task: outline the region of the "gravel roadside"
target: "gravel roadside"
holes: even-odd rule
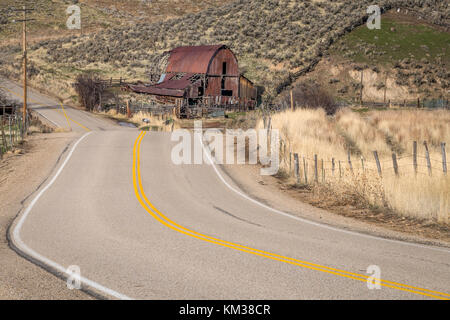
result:
[[[20,256],[9,247],[7,239],[8,228],[22,207],[22,202],[33,193],[46,178],[50,175],[57,164],[60,156],[77,135],[73,133],[53,133],[49,134],[37,134],[29,137],[23,147],[23,152],[14,154],[6,154],[4,159],[0,161],[0,299],[4,300],[27,299],[92,299],[88,294],[78,290],[69,290],[65,282]]]

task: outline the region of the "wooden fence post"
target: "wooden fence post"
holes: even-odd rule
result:
[[[300,179],[299,166],[299,160],[298,153],[294,153],[294,160],[295,172],[295,176],[297,180],[297,183],[300,183]]]
[[[314,176],[315,182],[318,182],[318,163],[317,154],[315,154],[314,157]]]
[[[363,104],[363,70],[361,70],[361,76],[360,91],[360,105],[362,108]]]
[[[321,159],[321,163],[322,179],[322,183],[326,182],[325,181],[325,174],[324,165],[324,161],[325,160]]]
[[[334,177],[335,169],[335,160],[336,159],[332,158],[332,174]]]
[[[127,117],[130,118],[131,118],[131,115],[130,102],[128,99],[126,102],[127,113]]]
[[[293,91],[291,88],[290,93],[290,97],[291,107],[291,111],[294,111],[294,106],[293,95]]]
[[[427,143],[428,142],[424,141],[425,153],[427,162],[428,172],[431,177],[432,173],[432,170],[430,158],[429,152],[428,148]]]
[[[289,173],[293,172],[292,171],[292,152],[289,152]]]
[[[362,157],[361,155],[361,161],[363,174],[365,172],[364,159],[363,155]]]
[[[10,147],[12,150],[13,146],[13,137],[11,127],[11,114],[8,118],[8,128],[10,143]]]
[[[342,177],[342,173],[341,164],[341,160],[338,161],[339,165],[339,176],[341,180]]]
[[[392,153],[393,166],[395,175],[398,176],[399,172],[398,174],[398,167],[397,158],[395,153]]]
[[[306,160],[304,156],[303,158],[304,172],[305,184],[309,183],[308,182],[307,175],[307,169]]]
[[[445,142],[441,142],[442,161],[443,169],[444,174],[447,174],[447,170],[446,153],[445,148],[446,144]]]
[[[417,175],[418,168],[417,157],[417,141],[414,141],[413,144],[413,166],[415,174]]]
[[[380,177],[382,176],[382,172],[380,163],[377,151],[375,151],[377,150],[373,151],[374,157],[376,162],[378,173]]]
[[[351,155],[349,150],[348,152],[348,162],[351,173],[353,174],[353,168],[351,160]]]

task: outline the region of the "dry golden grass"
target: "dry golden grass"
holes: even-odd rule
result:
[[[155,115],[149,112],[141,111],[132,114],[131,118],[128,118],[126,114],[122,114],[118,112],[114,109],[110,109],[109,111],[105,112],[99,112],[99,114],[118,120],[130,122],[136,125],[141,129],[150,129],[155,130],[168,131],[172,130],[172,122],[174,122],[173,129],[177,129],[180,128],[180,121],[172,116],[167,116],[165,117],[161,115]],[[148,120],[148,122],[143,122],[144,118]]]
[[[443,223],[449,223],[450,205],[450,177],[443,174],[440,142],[450,142],[450,112],[442,110],[432,111],[419,110],[385,111],[374,111],[361,115],[350,110],[342,110],[333,118],[327,117],[322,110],[299,109],[295,111],[287,111],[272,115],[272,128],[280,130],[281,148],[281,168],[290,174],[290,179],[294,179],[294,160],[289,153],[299,153],[300,163],[300,182],[305,184],[305,167],[308,183],[320,185],[319,192],[332,192],[338,204],[350,204],[358,206],[369,206],[389,209],[401,215]],[[413,165],[412,148],[413,141],[418,141],[418,171],[416,175]],[[425,139],[429,143],[432,174],[429,175],[423,142]],[[373,154],[374,149],[378,151],[382,172],[380,177]],[[398,175],[393,170],[392,152],[397,155]],[[347,158],[347,150],[351,150],[352,171]],[[318,159],[317,179],[315,173],[314,154]],[[263,127],[263,121],[259,120],[257,128]],[[335,164],[333,169],[332,158]]]

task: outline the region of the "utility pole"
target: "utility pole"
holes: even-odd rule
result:
[[[27,19],[27,13],[32,11],[35,9],[27,9],[25,4],[22,9],[17,9],[13,11],[23,12],[23,20],[14,20],[17,22],[22,22],[23,26],[22,42],[23,50],[23,124],[23,128],[26,128],[27,103],[27,22],[35,19]]]

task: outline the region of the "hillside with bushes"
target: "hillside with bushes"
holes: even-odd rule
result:
[[[67,98],[74,94],[70,84],[77,74],[87,70],[97,72],[103,77],[122,77],[132,80],[147,80],[150,72],[161,72],[161,63],[168,50],[178,46],[222,43],[231,47],[237,55],[243,72],[252,80],[266,87],[266,96],[274,97],[304,73],[311,70],[322,58],[329,48],[345,34],[363,24],[367,18],[366,8],[373,3],[367,0],[361,1],[344,0],[328,1],[258,0],[239,0],[219,7],[213,6],[197,13],[190,13],[178,18],[152,23],[142,21],[131,25],[121,25],[108,28],[93,35],[72,35],[59,39],[42,41],[33,45],[30,54],[32,68],[31,77],[36,86],[45,86]],[[444,27],[449,25],[449,9],[446,1],[400,0],[383,0],[378,3],[383,12],[396,7],[408,8],[418,15],[425,16],[431,22]],[[10,77],[18,77],[20,73],[20,47],[12,45],[7,48],[11,61],[0,66],[2,73]]]
[[[363,76],[363,101],[370,102],[390,102],[402,105],[405,101],[410,104],[417,104],[417,99],[431,101],[444,101],[450,98],[447,93],[450,86],[450,74],[448,69],[450,62],[450,34],[445,28],[430,23],[412,14],[406,9],[392,9],[381,17],[381,30],[370,30],[364,25],[357,28],[342,37],[332,45],[314,71],[300,78],[299,83],[312,80],[319,84],[330,92],[338,99],[348,102],[359,102],[361,91],[361,72]]]

